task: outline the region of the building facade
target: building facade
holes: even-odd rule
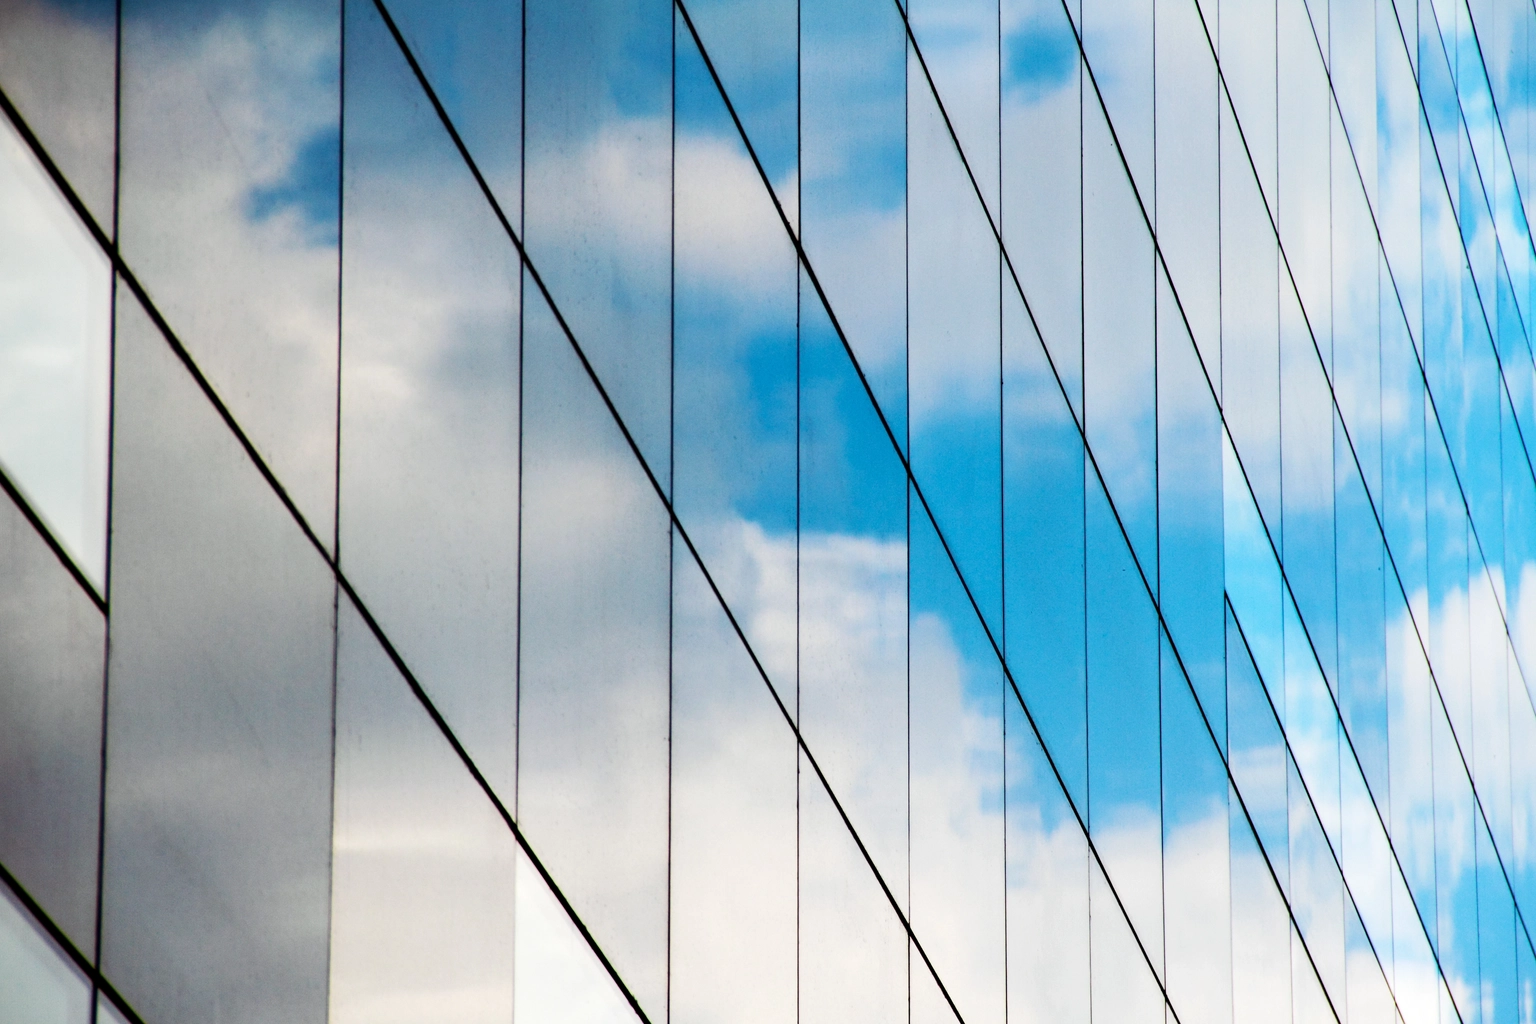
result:
[[[1536,1016],[1536,673],[1535,5],[1500,0],[0,0],[0,1022],[167,1024],[712,1021],[1202,1024],[1525,1024]]]

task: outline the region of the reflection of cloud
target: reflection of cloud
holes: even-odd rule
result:
[[[123,24],[121,236],[124,257],[318,533],[325,534],[332,517],[335,453],[337,252],[333,225],[315,224],[319,211],[334,211],[337,116],[336,19],[266,5],[239,15],[229,13],[187,32],[127,16]],[[305,150],[318,142],[330,151],[329,189],[287,191],[316,157]]]
[[[105,576],[105,541],[110,270],[105,258],[7,121],[0,125],[0,463],[98,588]]]

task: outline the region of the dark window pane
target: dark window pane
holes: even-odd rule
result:
[[[331,805],[334,582],[324,563],[137,304],[125,293],[118,303],[106,819],[102,968],[144,1018],[169,1024],[216,1019],[243,1022],[319,1022],[325,1017]]]

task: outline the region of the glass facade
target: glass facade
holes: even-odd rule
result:
[[[0,0],[0,1024],[388,1024],[393,1021],[1260,1024],[1532,1024],[1536,1015],[1536,714],[1536,19],[1520,0]]]

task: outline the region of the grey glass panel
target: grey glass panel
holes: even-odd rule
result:
[[[0,504],[0,578],[6,581],[0,596],[0,862],[81,951],[94,950],[105,624],[102,614],[9,499]]]
[[[84,1024],[91,1019],[89,984],[4,885],[0,883],[0,1021],[4,1024]]]
[[[666,953],[670,542],[668,516],[547,306],[533,301],[524,309],[524,432],[517,816],[525,833],[555,880],[653,1020],[665,1016]]]
[[[795,251],[693,41],[680,26],[676,72],[675,250],[673,336],[677,395],[673,440],[673,501],[678,514],[786,703],[793,707],[796,681],[796,601],[795,578],[797,387],[797,267]]]
[[[329,1020],[335,1024],[439,1016],[479,1024],[512,1019],[515,894],[518,849],[512,833],[432,722],[350,601],[343,597],[338,615],[335,807],[332,862]]]
[[[1087,807],[1085,623],[1084,492],[1086,466],[1081,434],[1016,291],[1004,293],[1005,362],[1004,395],[1005,548],[1006,650],[1014,681],[1027,702],[1064,783],[1081,811]]]
[[[487,3],[480,0],[392,0],[386,6],[504,211],[519,225],[522,197],[522,52],[523,2]],[[352,37],[347,37],[347,62],[353,62]]]
[[[907,938],[901,923],[822,786],[802,757],[800,777],[799,860],[799,1020],[805,1024],[840,1024],[849,1020],[900,1021],[908,1019],[910,982]]]
[[[505,802],[513,799],[515,776],[519,415],[518,256],[371,3],[348,4],[342,376],[340,557],[349,580]]]
[[[1341,173],[1354,177],[1356,162],[1373,204],[1380,201],[1377,172],[1378,108],[1378,60],[1376,38],[1377,4],[1341,4],[1326,6],[1326,17],[1314,12],[1313,25],[1323,22],[1326,26],[1326,56],[1329,75],[1338,106],[1331,115],[1335,125],[1335,151],[1341,158],[1334,161],[1335,183]],[[1348,133],[1350,143],[1340,150],[1339,128]]]
[[[928,91],[929,76],[956,135],[988,210],[997,217],[1000,199],[999,128],[1000,78],[1000,14],[997,0],[908,0],[906,7],[913,36],[926,64],[927,75],[915,61],[909,68],[908,93]],[[914,267],[914,283],[921,277],[920,271]]]
[[[27,496],[28,501],[99,589],[104,578],[105,561],[111,281],[109,262],[8,121],[0,124],[0,471]]]
[[[253,4],[225,0],[193,7],[128,0],[121,5],[120,240],[122,254],[159,309],[267,460],[314,530],[329,545],[333,532],[336,451],[340,6],[268,0]]]
[[[1012,689],[1005,689],[1006,828],[1008,1004],[1010,1018],[1083,1024],[1090,1020],[1089,854],[1085,837]]]
[[[809,286],[801,282],[798,582],[798,719],[802,734],[889,886],[904,897],[908,890],[908,501],[905,471],[852,365]]]
[[[125,293],[119,302],[116,334],[113,522],[102,969],[146,1019],[160,1021],[320,1021],[325,1017],[328,867],[330,854],[334,581],[323,562],[138,305]]]
[[[1011,275],[1016,273],[1074,409],[1082,414],[1082,272],[1081,109],[1083,80],[1074,27],[1061,3],[1051,0],[1004,0],[999,10],[1003,25],[1001,84],[1002,203],[997,215],[1012,269],[1004,278],[1004,292],[1017,292]]]
[[[907,413],[905,240],[907,180],[907,45],[903,26],[888,0],[852,0],[834,4],[802,4],[800,12],[801,167],[799,219],[805,251],[898,441],[905,446]]]
[[[1102,114],[1085,98],[1083,160],[1084,421],[1089,445],[1138,558],[1150,575],[1156,573],[1156,267],[1151,239]]]
[[[657,0],[530,0],[526,6],[525,52],[526,108],[525,137],[526,242],[533,260],[640,447],[663,483],[669,480],[670,318],[673,15],[671,5]]]
[[[685,5],[708,56],[757,155],[793,225],[798,226],[794,213],[799,201],[798,33],[799,5],[792,0],[695,0]],[[677,46],[693,46],[692,38],[681,16],[677,20]]]
[[[794,734],[696,565],[679,542],[674,590],[670,868],[670,1003],[672,1021],[709,1022],[723,1019],[788,1020],[795,1018],[797,1003],[797,749]]]
[[[0,9],[0,86],[100,225],[110,231],[112,220],[114,158],[114,98],[116,71],[116,4],[110,0],[13,0]]]
[[[1004,828],[1003,676],[996,655],[934,532],[914,502],[910,557],[910,667],[911,925],[964,1021],[1003,1021],[1006,1007]]]
[[[1000,401],[1001,391],[1000,254],[990,226],[914,56],[909,68],[909,103],[908,346],[910,394],[910,446],[913,471],[965,581],[995,635],[1001,631],[1002,604]]]

